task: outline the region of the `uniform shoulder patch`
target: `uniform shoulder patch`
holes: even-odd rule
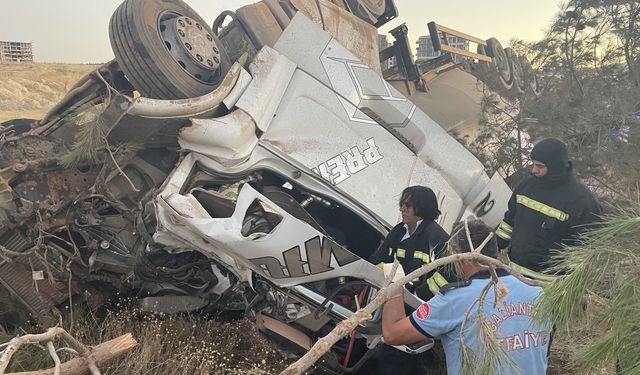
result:
[[[429,317],[430,312],[430,308],[428,304],[426,302],[419,306],[419,307],[416,311],[416,315],[418,319],[424,320]]]
[[[467,281],[462,281],[449,283],[445,285],[440,288],[440,292],[444,295],[449,292],[453,290],[465,287],[471,285],[471,280],[465,280]]]

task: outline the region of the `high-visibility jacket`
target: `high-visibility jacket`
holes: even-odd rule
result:
[[[417,269],[421,266],[445,255],[446,250],[446,246],[449,236],[443,228],[434,221],[423,220],[411,236],[403,240],[402,239],[406,233],[406,229],[403,223],[400,223],[393,228],[380,246],[368,260],[375,264],[382,262],[388,263],[392,262],[397,258],[407,274]],[[441,287],[451,281],[455,281],[453,271],[443,267],[428,274],[419,281],[426,282],[431,293],[435,295]]]
[[[537,272],[545,269],[552,253],[563,245],[573,243],[581,230],[597,220],[601,212],[600,206],[589,190],[571,174],[564,182],[551,187],[532,175],[518,185],[508,203],[508,209],[503,220],[496,230],[499,248],[505,248],[510,245],[509,258],[517,265]]]

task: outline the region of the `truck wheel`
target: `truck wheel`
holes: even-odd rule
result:
[[[493,58],[492,62],[488,63],[489,69],[493,74],[493,83],[497,92],[503,93],[509,90],[513,83],[513,73],[507,56],[499,41],[495,38],[491,38],[486,41],[485,53],[489,56]]]
[[[536,97],[540,96],[542,92],[542,87],[540,83],[539,79],[532,67],[528,59],[524,56],[520,56],[520,62],[523,69],[525,80],[526,78],[527,86],[526,91],[527,93]]]
[[[131,83],[143,96],[161,99],[179,99],[203,95],[214,90],[223,80],[231,65],[228,57],[221,43],[204,20],[192,9],[180,0],[169,1],[155,0],[126,0],[117,9],[111,18],[109,32],[112,49],[121,68]]]
[[[512,88],[509,91],[509,96],[514,97],[518,97],[523,95],[528,85],[528,81],[525,76],[521,63],[520,58],[511,48],[505,48],[504,50],[511,68],[513,80]]]

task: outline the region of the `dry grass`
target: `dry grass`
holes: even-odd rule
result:
[[[74,323],[69,332],[83,342],[92,345],[111,339],[128,332],[132,332],[138,343],[136,348],[118,361],[100,369],[102,374],[161,375],[222,374],[277,374],[287,366],[286,356],[258,332],[254,324],[246,319],[224,322],[189,316],[150,315],[126,309],[117,311],[108,311],[105,316],[98,318],[94,313],[88,313]],[[48,357],[46,350],[35,347],[25,349],[12,362],[11,371],[25,371],[51,367],[53,363]]]
[[[1,62],[0,67],[0,122],[16,118],[28,118],[41,119],[51,107],[56,104],[81,77],[95,69],[97,65],[38,63],[27,63]]]

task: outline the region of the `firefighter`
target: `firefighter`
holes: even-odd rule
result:
[[[405,271],[410,272],[435,259],[444,255],[449,237],[445,230],[435,221],[440,215],[437,198],[434,192],[429,188],[422,186],[411,186],[403,190],[399,203],[402,221],[394,227],[377,250],[368,260],[375,264],[384,263],[391,263],[397,258]],[[384,344],[378,354],[375,363],[375,369],[371,373],[383,374],[408,375],[418,373],[424,373],[422,366],[426,360],[425,355],[431,355],[431,353],[419,356],[405,353]],[[438,292],[440,288],[452,279],[453,272],[448,273],[444,269],[431,273],[420,279],[406,286],[408,290],[415,293],[422,299],[426,301]]]
[[[406,272],[411,272],[436,258],[441,257],[446,249],[446,244],[449,237],[445,230],[435,221],[440,215],[437,198],[434,192],[429,188],[422,186],[412,186],[404,189],[400,199],[400,210],[402,217],[402,222],[396,225],[391,231],[380,246],[368,260],[374,264],[385,263],[391,263],[397,258]],[[416,292],[420,298],[426,300],[430,298],[444,285],[449,281],[446,276],[452,277],[444,269],[427,275],[424,279],[409,286],[410,290]]]
[[[385,303],[382,318],[382,330],[385,343],[392,345],[406,345],[420,342],[428,338],[440,338],[444,347],[448,374],[462,374],[462,363],[461,343],[465,344],[475,353],[477,360],[483,361],[487,356],[486,347],[478,337],[481,328],[478,319],[478,298],[491,278],[490,272],[476,262],[460,261],[456,265],[466,280],[449,284],[443,287],[438,294],[407,317],[404,310],[402,292],[398,294]],[[499,280],[509,291],[498,304],[494,299],[497,294],[488,293],[482,304],[482,308],[486,317],[490,317],[490,327],[483,327],[502,340],[499,341],[510,361],[500,362],[501,369],[496,368],[494,373],[538,375],[542,375],[546,373],[551,324],[539,323],[533,319],[531,306],[542,291],[540,287],[529,286],[502,270],[495,270]],[[454,229],[450,246],[453,253],[466,253],[472,251],[467,237],[470,237],[474,248],[479,247],[491,233],[491,229],[479,220],[468,221],[468,235],[463,224],[458,226],[459,230]],[[480,252],[485,255],[496,258],[498,253],[495,237],[491,237]],[[393,276],[395,280],[404,275],[402,271]],[[467,363],[467,365],[483,366],[483,363]],[[472,307],[471,313],[466,312]],[[463,322],[465,327],[462,333]]]
[[[498,246],[502,249],[509,247],[509,258],[514,266],[533,275],[546,269],[551,255],[556,250],[575,241],[579,232],[592,223],[596,221],[601,211],[600,207],[593,195],[572,173],[572,164],[568,157],[567,147],[561,140],[550,138],[538,142],[532,150],[530,156],[533,165],[531,175],[518,185],[508,203],[508,210],[496,231]]]

